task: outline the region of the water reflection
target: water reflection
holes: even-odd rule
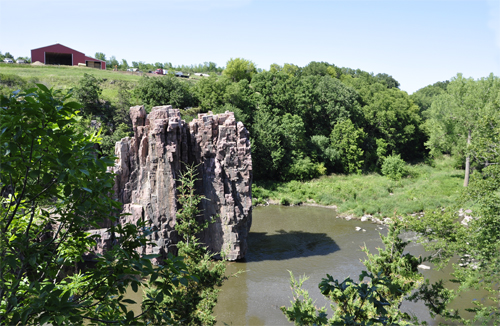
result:
[[[349,276],[357,278],[362,266],[359,258],[365,258],[359,247],[365,242],[370,249],[381,243],[378,226],[365,223],[366,232],[356,232],[355,227],[362,224],[358,221],[348,221],[337,219],[334,210],[315,207],[292,207],[271,206],[254,209],[252,229],[248,238],[249,248],[246,259],[229,265],[227,270],[232,273],[240,269],[244,272],[237,278],[231,279],[223,285],[215,311],[219,325],[290,325],[278,307],[290,304],[291,295],[288,270],[297,276],[306,274],[311,279],[303,285],[309,291],[312,298],[317,300],[317,306],[325,306],[327,302],[319,291],[318,284],[322,277],[334,273],[335,277],[342,278]]]
[[[272,234],[265,232],[251,232],[248,239],[249,248],[251,248],[243,261],[248,262],[254,262],[268,260],[281,260],[303,257],[308,257],[314,255],[328,255],[340,249],[333,239],[325,233],[315,233],[299,231],[288,231],[281,229]]]

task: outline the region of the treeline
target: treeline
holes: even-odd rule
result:
[[[183,112],[188,120],[190,114],[210,111],[217,113],[229,110],[235,112],[237,119],[242,121],[251,133],[253,159],[260,164],[254,168],[256,179],[290,180],[294,179],[305,180],[329,173],[358,173],[379,170],[382,158],[399,153],[405,161],[423,159],[426,154],[424,145],[425,135],[421,127],[422,119],[419,108],[404,91],[398,89],[399,83],[387,74],[374,75],[360,70],[341,68],[322,62],[313,62],[302,68],[289,64],[283,66],[272,65],[269,71],[258,72],[252,62],[241,59],[234,59],[229,61],[222,75],[205,78],[192,85],[172,78],[143,78],[133,92],[139,101],[149,107],[157,105],[170,104],[181,109],[192,108]]]
[[[0,50],[0,61],[4,62],[3,61],[4,59],[9,58],[16,61],[22,59],[23,61],[24,59],[26,63],[30,63],[31,62],[31,58],[26,56],[27,57],[22,57],[20,56],[15,59],[14,54],[13,56],[10,52],[2,53]]]
[[[106,68],[109,70],[113,69],[122,70],[126,70],[130,68],[136,68],[143,72],[152,71],[160,68],[163,69],[170,69],[178,71],[179,70],[186,73],[209,73],[211,72],[220,74],[224,69],[223,67],[217,67],[217,64],[213,62],[204,62],[203,64],[193,65],[183,65],[173,66],[172,63],[168,62],[163,63],[159,62],[154,63],[147,63],[143,61],[132,61],[130,65],[126,59],[118,60],[114,55],[108,58],[107,59],[105,54],[101,52],[97,52],[95,55],[95,58],[106,62]]]
[[[252,61],[238,58],[229,60],[221,75],[216,74],[197,80],[182,80],[173,76],[143,77],[137,83],[118,81],[113,85],[114,99],[106,102],[101,99],[103,81],[86,74],[74,89],[78,99],[84,106],[82,113],[87,120],[98,119],[104,128],[102,148],[106,154],[112,155],[115,141],[132,133],[128,112],[130,106],[144,104],[147,110],[154,106],[170,104],[180,109],[187,122],[201,112],[221,113],[227,110],[235,112],[236,118],[244,123],[251,135],[253,158],[256,163],[254,170],[256,179],[281,181],[309,179],[332,173],[359,173],[380,172],[385,158],[392,157],[409,162],[419,162],[444,154],[452,154],[458,167],[465,168],[469,157],[468,169],[479,169],[492,163],[492,159],[480,158],[479,150],[472,154],[468,152],[467,145],[476,143],[493,129],[478,121],[486,116],[497,122],[499,88],[498,77],[491,76],[477,80],[463,78],[460,74],[448,81],[438,82],[423,88],[411,95],[399,89],[399,82],[386,73],[375,74],[322,62],[312,62],[303,68],[292,64],[272,65],[268,71],[257,70]],[[6,82],[22,85],[22,79],[4,78]],[[469,130],[461,130],[470,123],[470,138],[468,141]],[[209,67],[211,63],[207,63],[202,67]],[[453,108],[454,112],[444,112]],[[212,68],[218,69],[213,63]]]

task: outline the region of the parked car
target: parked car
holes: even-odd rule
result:
[[[3,63],[13,63],[13,60],[9,58],[5,58],[3,61],[5,62]]]

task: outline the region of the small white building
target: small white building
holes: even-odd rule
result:
[[[18,64],[24,64],[27,62],[23,59],[19,59],[15,62]]]

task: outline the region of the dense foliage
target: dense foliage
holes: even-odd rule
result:
[[[98,134],[87,135],[74,126],[79,118],[76,114],[81,104],[69,101],[69,95],[51,91],[41,84],[25,93],[17,92],[8,97],[1,97],[1,165],[0,184],[1,188],[0,225],[0,325],[48,324],[61,325],[106,324],[110,323],[129,324],[140,324],[140,316],[129,310],[126,304],[131,303],[124,295],[128,286],[135,290],[150,277],[170,280],[163,283],[162,290],[167,296],[173,284],[187,277],[182,259],[167,260],[164,265],[154,268],[149,260],[152,256],[140,257],[138,249],[146,245],[148,232],[143,225],[114,225],[121,205],[110,198],[115,177],[106,168],[114,163],[106,157],[99,158],[94,145],[98,138]],[[105,254],[90,255],[101,236],[92,236],[85,230],[102,228],[111,225],[107,232],[115,241]],[[92,259],[92,268],[86,268],[83,257]],[[159,320],[169,321],[160,312],[154,315]],[[152,301],[162,301],[158,295]]]
[[[182,180],[178,231],[186,239],[186,245],[178,244],[182,256],[163,259],[161,265],[153,267],[150,260],[158,255],[140,255],[141,249],[154,244],[148,241],[149,229],[140,220],[136,225],[116,223],[122,205],[112,199],[114,175],[106,170],[114,161],[100,155],[95,145],[100,135],[79,127],[78,103],[69,101],[71,95],[50,90],[41,84],[25,93],[17,92],[8,97],[0,97],[1,119],[0,151],[2,155],[0,181],[0,325],[50,324],[55,325],[102,325],[109,324],[132,325],[159,324],[211,324],[215,320],[212,313],[217,297],[216,285],[220,285],[224,277],[224,262],[212,263],[210,254],[205,253],[195,236],[204,224],[193,224],[200,198],[193,194],[193,178]],[[126,291],[137,291],[142,286],[148,294],[141,314],[135,314],[128,305],[136,302],[124,298]],[[109,238],[109,248],[102,254],[95,252],[97,242],[107,241],[101,237]],[[90,234],[89,229],[105,229],[104,233]],[[170,302],[183,309],[173,309],[164,302]]]

